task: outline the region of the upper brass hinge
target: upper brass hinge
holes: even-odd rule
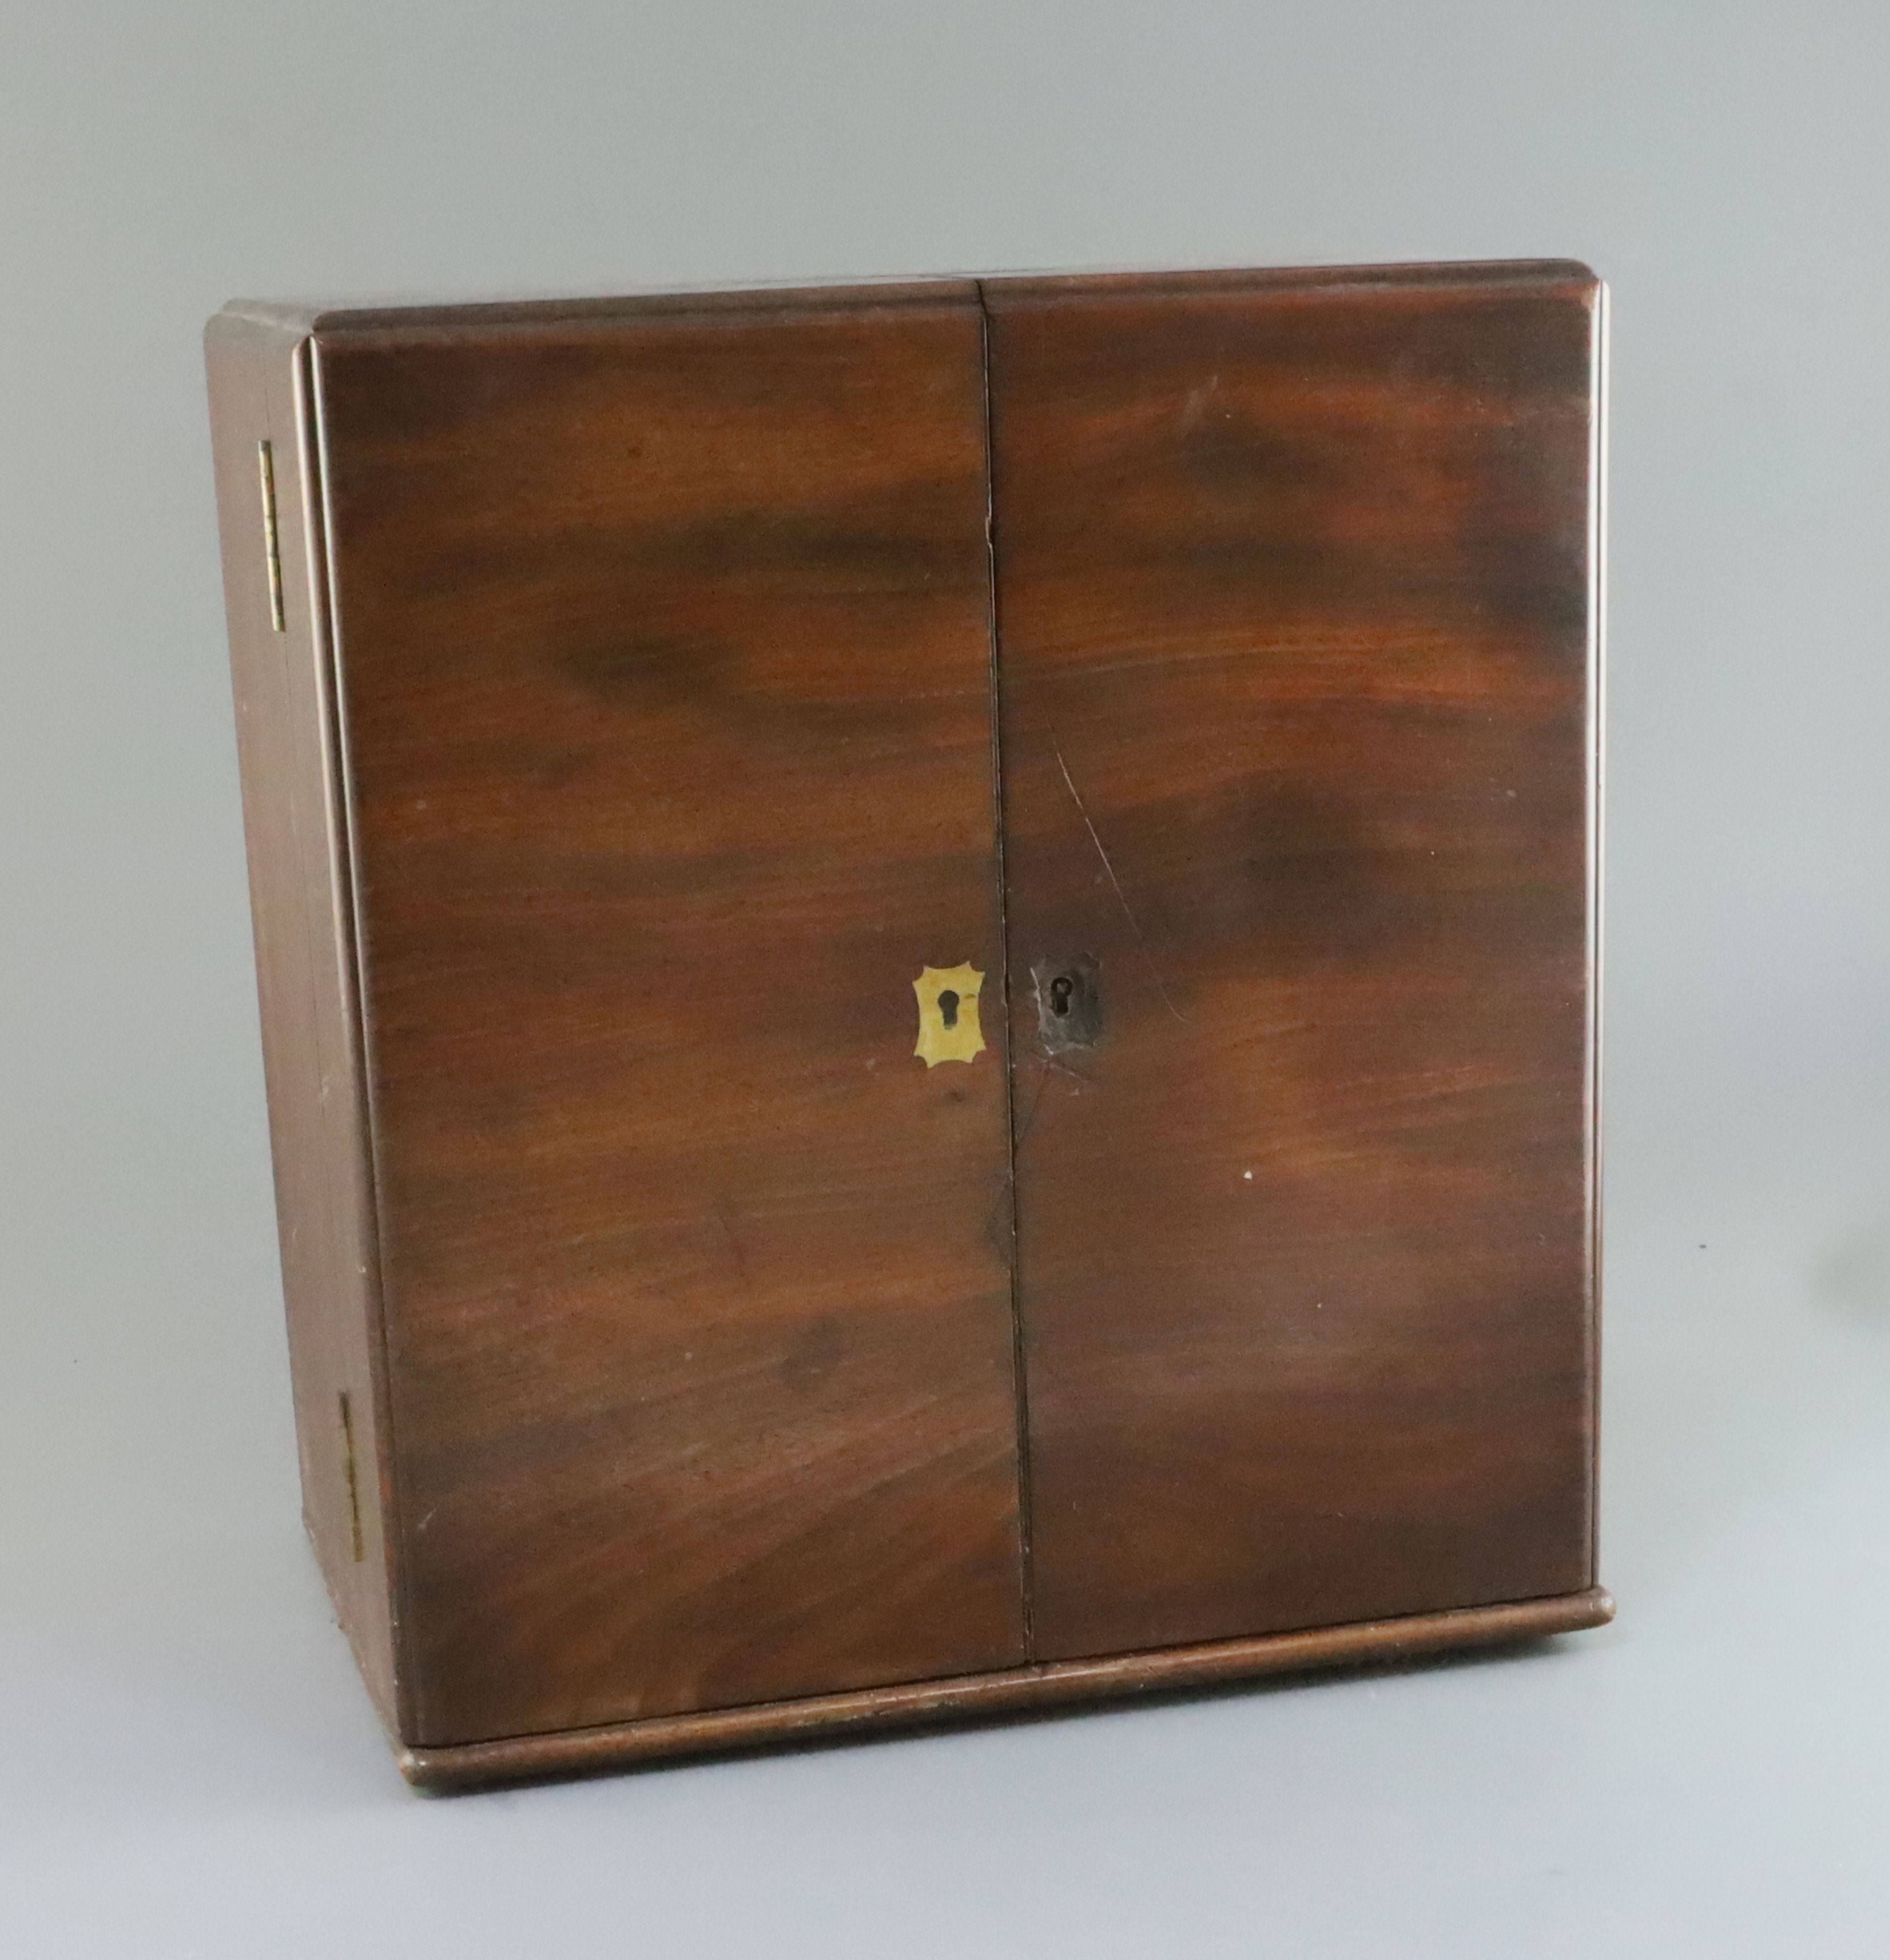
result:
[[[272,630],[280,634],[286,631],[272,444],[266,438],[259,443],[259,465]]]

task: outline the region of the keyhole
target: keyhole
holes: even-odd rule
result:
[[[1059,1016],[1066,1016],[1069,1013],[1074,983],[1069,976],[1058,975],[1052,981],[1050,989],[1050,1004],[1052,1012]]]
[[[956,1026],[960,996],[955,990],[946,989],[941,991],[937,998],[943,1026],[949,1030]]]

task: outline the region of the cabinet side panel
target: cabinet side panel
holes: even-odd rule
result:
[[[373,1236],[357,1058],[357,1014],[328,713],[312,457],[303,409],[302,337],[282,326],[224,314],[206,332],[215,464],[280,1248],[305,1520],[337,1612],[377,1706],[392,1729],[400,1728],[385,1529]],[[273,493],[275,570],[266,513]]]
[[[1004,1666],[1023,1659],[999,905],[996,879],[981,319],[975,301],[807,302],[693,317],[317,331],[316,349],[361,948],[411,1653],[422,1739],[457,1742]]]
[[[1039,1656],[1053,1659],[1573,1592],[1591,1583],[1592,1448],[1592,531],[1596,283],[1561,265],[1351,280],[994,285],[989,293],[1010,950],[1018,1105],[1019,1290],[1029,1393],[1033,1599]]]

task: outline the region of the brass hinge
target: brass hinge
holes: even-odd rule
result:
[[[339,1397],[339,1414],[344,1452],[344,1468],[348,1513],[352,1555],[355,1563],[363,1561],[365,1549],[360,1501],[359,1484],[350,1398],[347,1391],[342,1391]]]
[[[272,629],[279,634],[286,631],[272,444],[267,439],[259,443],[259,464]]]

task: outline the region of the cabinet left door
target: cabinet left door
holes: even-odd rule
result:
[[[396,1588],[414,1742],[446,1745],[988,1669],[1023,1659],[981,317],[972,288],[940,286],[667,303],[561,316],[525,310],[325,316],[314,325],[311,371],[381,1261]],[[946,1016],[952,1055],[971,1049],[980,995],[983,974],[984,1049],[936,1063],[915,1055],[922,1012]]]

